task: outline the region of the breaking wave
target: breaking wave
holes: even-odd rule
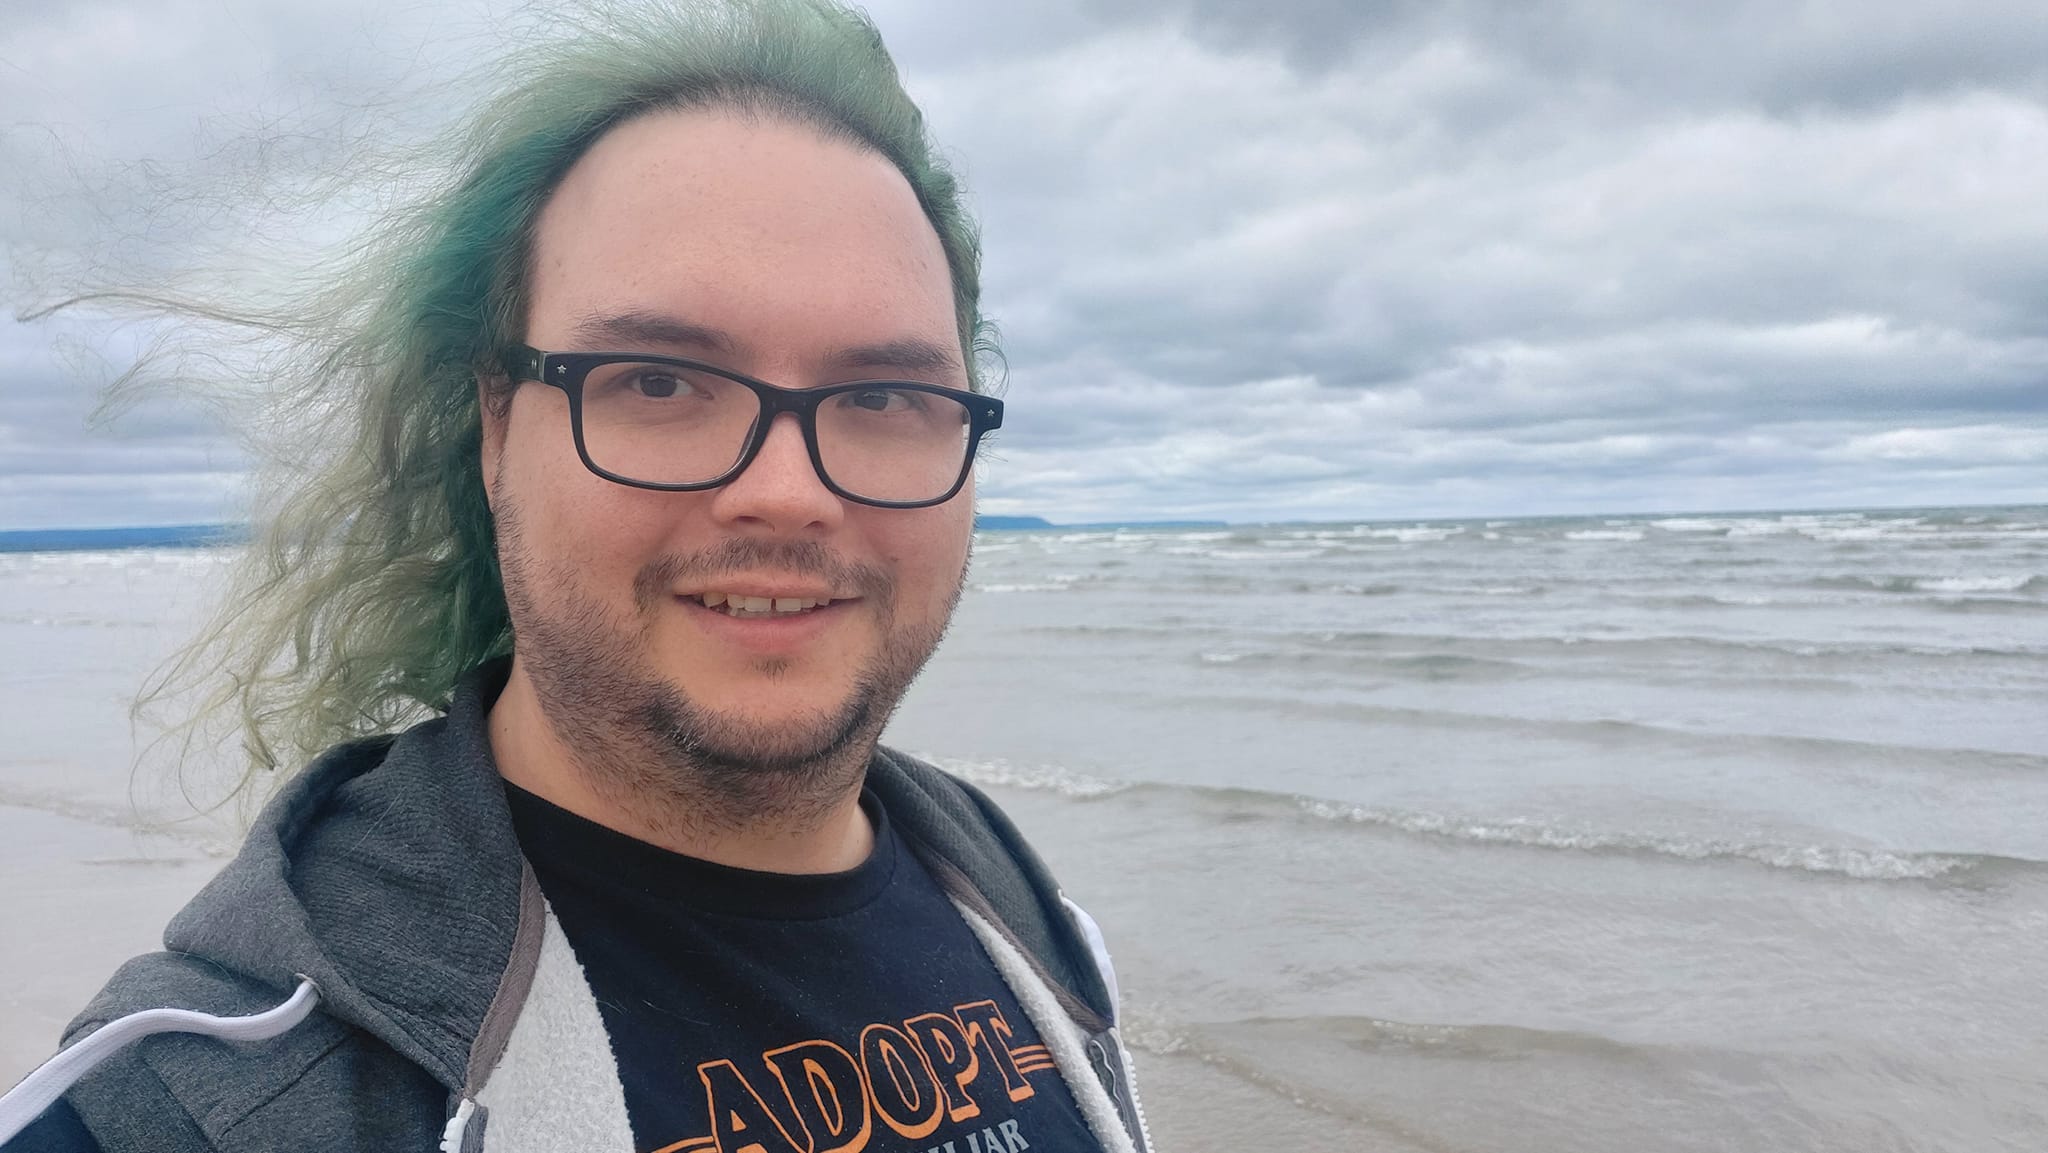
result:
[[[1830,590],[1869,591],[1900,594],[1968,595],[1985,594],[2048,593],[2048,576],[2030,573],[1952,576],[1941,577],[1896,575],[1888,576],[1838,575],[1819,577],[1806,582],[1807,587]]]
[[[1241,788],[1124,781],[1086,775],[1051,766],[1025,767],[1006,762],[926,757],[943,769],[976,785],[1047,792],[1078,801],[1147,797],[1185,806],[1214,818],[1240,823],[1248,819],[1298,820],[1465,845],[1596,855],[1638,857],[1690,863],[1735,863],[1791,872],[1879,882],[1957,880],[1985,872],[2048,868],[2048,862],[1986,854],[1923,852],[1853,846],[1798,844],[1566,828],[1517,817],[1495,819],[1355,804],[1308,796]]]
[[[1697,840],[1555,829],[1518,818],[1487,822],[1426,812],[1409,812],[1301,798],[1296,803],[1311,817],[1343,823],[1376,826],[1428,837],[1480,844],[1493,844],[1607,854],[1645,855],[1691,861],[1727,860],[1748,861],[1773,868],[1839,875],[1861,880],[1906,880],[1939,878],[1989,862],[2009,859],[1963,854],[1916,853],[1822,845],[1790,845],[1706,839]]]
[[[1208,636],[1283,641],[1314,649],[1411,651],[1423,647],[1497,657],[1577,651],[1592,659],[1608,655],[1666,659],[1688,653],[1806,660],[1903,658],[2036,661],[2048,652],[2048,644],[1942,645],[1853,640],[1741,639],[1678,634],[1601,636],[1566,632],[1499,632],[1481,635],[1436,631],[1342,630],[1251,633],[1239,627],[1181,619],[1166,623],[1033,625],[1025,630],[1036,634],[1153,643],[1164,637]]]

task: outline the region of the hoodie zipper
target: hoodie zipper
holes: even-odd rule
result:
[[[1149,1153],[1149,1136],[1129,1078],[1130,1066],[1113,1026],[1087,1038],[1086,1050],[1097,1077],[1112,1101],[1124,1130],[1131,1137],[1136,1153]]]

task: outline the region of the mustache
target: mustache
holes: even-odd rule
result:
[[[666,598],[674,586],[685,581],[699,582],[730,574],[772,572],[817,578],[836,590],[853,590],[856,595],[888,603],[894,588],[887,574],[875,566],[848,562],[818,542],[805,540],[762,540],[736,537],[727,539],[711,547],[687,553],[664,554],[645,564],[636,575],[634,586],[638,606],[645,611]]]

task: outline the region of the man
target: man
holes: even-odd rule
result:
[[[823,0],[758,0],[711,10],[641,14],[569,47],[516,56],[530,76],[474,129],[475,154],[453,189],[404,220],[353,283],[372,288],[317,364],[324,383],[353,398],[355,441],[281,513],[227,639],[241,638],[243,705],[258,750],[309,732],[334,738],[416,701],[446,712],[404,733],[340,742],[281,788],[236,859],[166,930],[167,951],[131,961],[68,1030],[66,1051],[0,1106],[34,1125],[7,1149],[642,1150],[739,1153],[1143,1149],[1145,1140],[1114,1029],[1115,985],[1096,933],[985,796],[876,742],[888,715],[939,640],[960,591],[972,533],[973,455],[1002,406],[978,392],[978,258],[971,228],[871,25]]]

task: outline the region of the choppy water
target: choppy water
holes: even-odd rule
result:
[[[1647,1150],[2043,1150],[2048,1132],[2048,508],[984,535],[952,635],[892,726],[889,739],[991,787],[1106,928],[1119,960],[1154,1126],[1167,1149],[1283,1148],[1642,1153]],[[1,804],[117,823],[131,801],[124,702],[152,658],[188,628],[220,553],[147,552],[0,556]]]
[[[955,632],[890,735],[995,788],[1109,930],[1136,1005],[1138,1043],[1163,1065],[1191,1061],[1253,1087],[1277,1126],[1306,1111],[1339,1122],[1365,1146],[1441,1150],[2042,1150],[2048,1133],[2048,509],[1279,527],[1202,532],[1021,533],[984,536]]]

